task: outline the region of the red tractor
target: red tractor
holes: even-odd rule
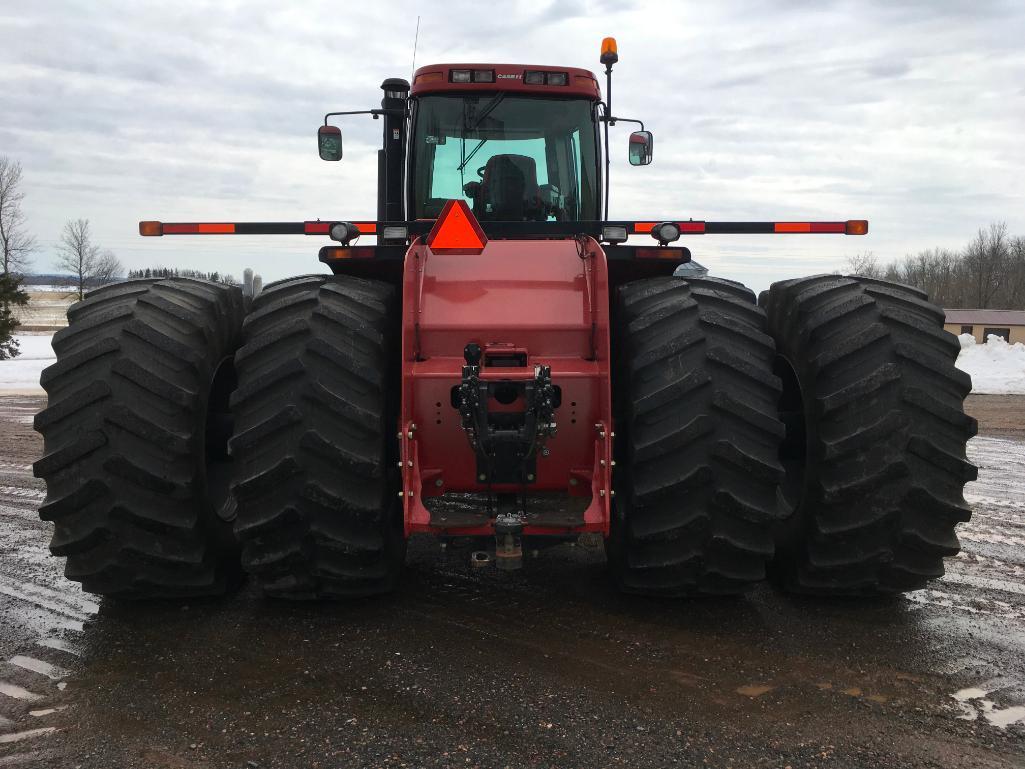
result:
[[[317,136],[322,159],[342,158],[341,130],[328,122],[334,115],[369,114],[383,122],[376,221],[311,221],[296,223],[140,223],[141,235],[302,233],[333,239],[318,255],[332,273],[283,279],[250,298],[234,287],[187,279],[135,280],[99,288],[69,310],[70,325],[53,338],[58,361],[41,375],[50,402],[34,423],[45,439],[45,454],[34,466],[49,490],[39,515],[55,524],[51,552],[67,558],[67,575],[94,593],[128,597],[208,594],[224,590],[245,570],[267,595],[294,598],[368,595],[394,588],[412,534],[484,541],[478,557],[515,569],[527,550],[589,534],[603,537],[614,579],[624,591],[666,595],[738,593],[769,575],[790,589],[821,594],[885,594],[917,588],[943,573],[943,558],[959,551],[954,525],[969,518],[962,485],[976,475],[964,452],[976,424],[962,409],[971,379],[954,367],[959,342],[942,328],[944,314],[917,289],[854,276],[824,275],[776,283],[759,298],[738,282],[716,277],[680,277],[691,253],[678,239],[722,233],[866,233],[867,222],[715,222],[655,216],[645,221],[608,220],[609,128],[618,122],[594,75],[582,68],[446,63],[419,68],[410,83],[388,78],[380,110],[328,114]],[[653,139],[641,124],[628,143],[631,165],[650,163]],[[607,38],[601,53],[610,92],[616,42]]]

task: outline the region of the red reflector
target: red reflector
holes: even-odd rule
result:
[[[682,222],[674,222],[680,229],[681,234],[705,234],[705,222],[701,221],[684,221]],[[633,232],[636,234],[651,234],[652,229],[661,222],[633,222]]]
[[[365,258],[371,258],[375,256],[376,246],[361,246],[359,247],[329,247],[322,249],[322,259],[342,259]]]
[[[426,244],[434,252],[440,254],[480,254],[487,242],[487,238],[466,202],[462,200],[449,200],[428,236]]]
[[[308,221],[304,223],[304,234],[310,235],[317,234],[324,234],[326,235],[330,233],[331,222],[321,222],[319,221],[313,222]]]
[[[198,234],[200,225],[191,223],[165,223],[162,227],[163,234]]]
[[[813,233],[845,233],[845,223],[841,222],[812,222],[810,232]]]
[[[643,258],[666,259],[670,260],[681,261],[685,259],[685,249],[668,247],[640,247],[635,250],[635,256],[638,258]]]
[[[160,236],[163,234],[162,223],[158,221],[143,221],[139,223],[139,233],[143,236]]]
[[[868,220],[850,220],[845,223],[844,233],[850,235],[865,235],[868,231]]]

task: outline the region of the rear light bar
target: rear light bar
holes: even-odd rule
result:
[[[849,220],[837,222],[721,222],[687,221],[674,222],[680,229],[681,234],[794,234],[798,233],[864,235],[868,232],[868,220]],[[652,230],[663,222],[646,221],[633,223],[633,234],[651,234]]]
[[[287,234],[322,235],[330,236],[330,227],[338,222],[324,221],[263,223],[259,222],[237,223],[167,223],[156,221],[141,221],[139,225],[139,233],[143,236],[157,236],[179,234],[225,234],[248,235]],[[354,222],[360,234],[377,235],[377,222]]]
[[[588,234],[604,242],[623,243],[632,234],[650,235],[656,226],[666,242],[665,225],[677,226],[681,235],[728,234],[829,234],[864,235],[868,233],[868,220],[854,220],[831,222],[757,222],[650,221],[515,222],[486,222],[481,225],[486,234],[495,237],[529,237],[535,234],[546,237]],[[200,234],[270,235],[277,234],[330,236],[332,226],[339,224],[339,220],[319,221],[304,222],[168,223],[157,221],[139,221],[139,235],[150,236]],[[407,240],[411,237],[425,235],[434,227],[436,220],[426,219],[406,222],[383,222],[367,221],[351,222],[362,235],[379,235],[385,240]]]

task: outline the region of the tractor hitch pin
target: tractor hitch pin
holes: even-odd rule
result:
[[[495,562],[498,569],[511,571],[522,568],[523,553],[522,548],[522,541],[523,519],[518,514],[502,513],[496,518],[494,526],[496,542]]]

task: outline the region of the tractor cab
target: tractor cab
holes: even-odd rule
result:
[[[416,100],[412,131],[408,147],[411,214],[413,219],[436,219],[449,199],[465,200],[479,221],[574,221],[598,219],[598,153],[596,135],[595,102],[580,97],[564,98],[501,93],[431,94]]]
[[[602,126],[605,130],[607,186],[607,126],[615,121],[601,95],[595,74],[579,68],[491,64],[441,64],[422,67],[415,72],[412,83],[392,77],[384,81],[382,108],[362,112],[383,119],[383,146],[379,157],[378,219],[382,221],[436,220],[449,200],[462,200],[480,222],[594,222],[602,220]],[[332,116],[361,113],[328,113],[318,133],[321,158],[329,161],[341,159],[341,130],[328,122]],[[651,133],[642,130],[631,135],[629,158],[634,166],[651,162]]]

